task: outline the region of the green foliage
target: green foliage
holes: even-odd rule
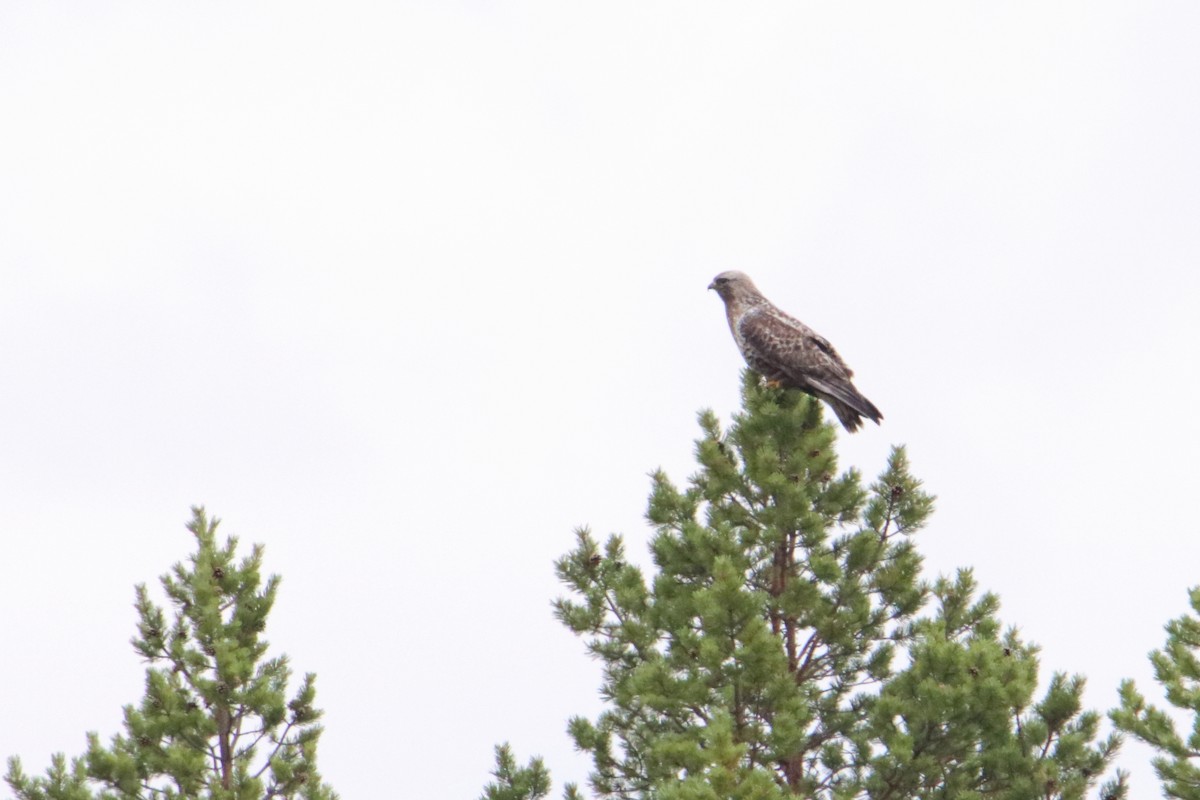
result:
[[[879,754],[872,760],[867,794],[872,797],[1022,798],[1045,797],[1081,798],[1114,757],[1120,742],[1115,736],[1093,746],[1101,718],[1094,712],[1080,710],[1084,679],[1055,674],[1040,702],[1032,702],[1037,683],[1036,647],[1022,643],[1013,629],[1001,635],[994,615],[999,601],[989,593],[973,603],[976,585],[969,570],[961,570],[954,581],[939,578],[932,590],[940,608],[935,616],[917,621],[908,648],[910,665],[885,683],[871,714],[870,729]],[[1122,775],[1104,787],[1100,796],[1114,800],[1125,795]]]
[[[1187,800],[1200,800],[1200,660],[1197,656],[1200,642],[1200,586],[1190,590],[1189,597],[1192,614],[1185,614],[1166,624],[1167,638],[1165,647],[1150,654],[1156,680],[1164,688],[1167,701],[1178,710],[1191,713],[1191,729],[1186,736],[1178,732],[1171,714],[1153,705],[1148,705],[1132,680],[1123,681],[1120,688],[1120,706],[1109,713],[1117,728],[1154,747],[1158,752],[1152,763],[1161,782],[1164,796]]]
[[[86,753],[68,764],[62,754],[55,755],[45,777],[28,778],[17,758],[10,759],[6,780],[19,800],[111,800],[195,798],[218,800],[259,800],[263,798],[335,800],[336,796],[321,780],[315,762],[321,712],[314,707],[315,675],[307,674],[290,700],[285,696],[291,673],[286,657],[264,658],[269,644],[261,637],[280,582],[276,575],[261,579],[262,547],[255,545],[249,557],[236,561],[237,540],[230,537],[222,547],[216,541],[217,520],[208,520],[202,508],[194,508],[189,528],[198,544],[189,564],[177,563],[161,583],[175,611],[169,625],[164,610],[152,602],[144,584],[136,587],[137,632],[132,646],[151,666],[147,669],[145,694],[140,705],[124,707],[124,734],[117,734],[106,748],[92,732]]]
[[[603,665],[602,696],[608,707],[594,720],[577,717],[568,723],[575,745],[593,758],[592,788],[600,797],[693,799],[715,798],[1078,798],[1101,777],[1120,743],[1114,738],[1096,744],[1098,715],[1081,711],[1082,679],[1055,675],[1040,702],[1032,700],[1037,684],[1036,651],[998,623],[996,597],[977,594],[970,571],[928,585],[920,579],[921,559],[912,541],[933,510],[933,499],[911,473],[904,447],[895,448],[879,478],[866,489],[856,470],[838,471],[834,427],[823,422],[821,403],[799,392],[765,388],[748,372],[743,387],[743,410],[725,431],[710,411],[700,415],[699,469],[682,489],[661,472],[654,474],[647,517],[656,530],[651,546],[655,571],[650,578],[626,559],[620,536],[601,543],[580,529],[575,549],[555,565],[571,594],[555,603],[556,615]],[[1104,789],[1116,798],[1125,791],[1120,780]],[[937,608],[921,615],[930,596]]]
[[[487,785],[480,800],[540,800],[548,795],[550,790],[550,776],[540,758],[532,758],[524,768],[518,766],[509,746],[505,744],[496,747],[495,753],[497,766],[492,773],[496,780]],[[567,784],[564,793],[565,800],[580,800],[580,796],[573,785]]]

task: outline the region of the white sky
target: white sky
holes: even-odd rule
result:
[[[741,363],[708,280],[722,269],[745,269],[771,298],[833,340],[887,420],[841,443],[844,463],[877,474],[891,444],[903,442],[940,508],[920,541],[931,575],[967,565],[1003,600],[1003,617],[1043,647],[1043,669],[1086,673],[1091,707],[1107,710],[1124,675],[1154,694],[1145,657],[1200,577],[1195,505],[1200,393],[1200,7],[1194,3],[490,3],[4,3],[0,11],[0,522],[6,547],[0,593],[0,750],[40,772],[52,751],[82,752],[85,730],[116,731],[122,705],[140,698],[144,669],[131,651],[133,583],[154,580],[189,552],[188,505],[202,503],[245,541],[267,544],[267,567],[285,578],[268,634],[299,671],[316,671],[327,727],[319,763],[341,796],[477,797],[499,740],[546,757],[558,784],[587,776],[564,731],[568,715],[597,712],[597,668],[549,611],[558,590],[550,562],[572,547],[574,525],[626,533],[632,556],[645,562],[647,472],[660,465],[684,482],[700,407],[734,411]],[[1137,800],[1159,796],[1144,749],[1126,746]]]

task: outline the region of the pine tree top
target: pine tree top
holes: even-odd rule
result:
[[[196,551],[160,579],[172,613],[154,603],[145,584],[136,587],[137,632],[131,645],[148,664],[142,702],[124,707],[124,729],[106,746],[91,732],[86,753],[68,763],[62,754],[55,755],[45,777],[26,777],[17,758],[10,759],[7,780],[18,800],[88,800],[202,798],[209,800],[262,800],[266,798],[336,800],[336,794],[322,782],[316,767],[316,747],[322,730],[315,702],[315,675],[306,674],[289,700],[287,690],[292,674],[286,655],[267,658],[268,644],[263,635],[279,584],[278,576],[261,577],[263,547],[256,545],[239,561],[237,538],[217,541],[218,523],[197,506],[187,527],[196,540]]]

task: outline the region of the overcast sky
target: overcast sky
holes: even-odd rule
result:
[[[496,741],[545,756],[557,782],[587,779],[563,729],[570,714],[597,712],[598,668],[551,615],[554,559],[572,547],[574,526],[626,534],[632,558],[645,560],[647,473],[660,465],[681,483],[691,472],[697,410],[735,411],[741,363],[708,280],[726,268],[748,271],[767,295],[834,342],[887,420],[841,442],[842,463],[876,475],[893,443],[907,443],[914,470],[940,502],[919,543],[931,576],[967,565],[1003,600],[1003,619],[1043,646],[1042,670],[1086,673],[1091,707],[1113,706],[1120,677],[1134,676],[1157,698],[1145,657],[1200,579],[1197,513],[1200,377],[1200,6],[1192,2],[681,3],[81,3],[9,1],[0,5],[0,523],[6,550],[0,590],[0,751],[39,773],[53,752],[81,753],[86,730],[117,731],[121,705],[140,699],[144,668],[131,650],[133,584],[152,581],[189,553],[188,506],[202,503],[244,542],[264,542],[268,569],[284,577],[268,636],[300,672],[315,671],[327,725],[319,765],[342,796],[476,797],[487,777]],[[1145,749],[1126,746],[1136,800],[1158,797]]]

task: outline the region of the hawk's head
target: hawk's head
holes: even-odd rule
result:
[[[734,270],[718,274],[709,285],[708,289],[715,290],[722,299],[727,302],[734,298],[744,298],[750,296],[761,296],[756,287],[747,274]]]

